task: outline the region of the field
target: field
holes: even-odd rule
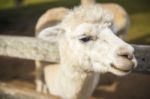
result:
[[[79,5],[79,0],[24,0],[24,1],[21,8],[17,9],[14,4],[13,0],[0,0],[0,34],[7,35],[33,36],[34,36],[34,29],[36,22],[41,14],[42,14],[48,9],[54,7],[63,6],[71,8],[75,5]],[[94,94],[92,99],[150,99],[150,76],[144,74],[140,75],[136,73],[132,73],[132,74],[122,78],[114,76],[114,75],[107,74],[102,76],[100,84],[101,86],[97,88],[97,89]],[[145,44],[150,45],[150,1],[148,0],[98,0],[96,1],[104,3],[109,2],[114,2],[119,4],[125,8],[129,14],[131,22],[130,28],[126,41],[131,43],[138,44]],[[0,81],[1,81],[13,84],[18,86],[19,88],[24,87],[30,87],[28,88],[34,89],[35,87],[33,83],[34,75],[34,62],[29,60],[13,59],[12,58],[0,57]]]

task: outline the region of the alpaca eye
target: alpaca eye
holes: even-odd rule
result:
[[[87,42],[93,39],[92,38],[91,36],[87,36],[85,37],[84,37],[80,39],[79,40],[83,42]]]

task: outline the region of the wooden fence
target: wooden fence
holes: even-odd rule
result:
[[[1,34],[0,39],[0,56],[10,57],[33,60],[38,60],[43,61],[59,63],[59,58],[58,45],[56,42],[46,41],[32,37],[6,36],[2,36]],[[26,91],[18,89],[14,87],[9,87],[8,85],[0,83],[0,98],[3,99],[59,99],[58,97],[54,97],[51,95],[49,95],[49,96],[38,93],[34,91],[32,91],[26,90]],[[150,72],[150,46],[140,45],[133,45],[133,46],[135,49],[135,55],[138,61],[138,66],[135,70],[135,72],[144,73],[149,74]]]

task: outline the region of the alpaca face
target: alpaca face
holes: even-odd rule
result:
[[[130,45],[121,40],[120,38],[115,35],[109,26],[110,25],[101,25],[97,24],[83,23],[77,27],[72,31],[66,31],[62,40],[60,43],[61,46],[59,47],[65,47],[60,50],[61,53],[65,53],[60,57],[65,58],[63,61],[70,61],[70,64],[74,65],[77,68],[79,68],[86,71],[91,71],[103,73],[106,72],[110,72],[117,75],[124,75],[129,73],[132,69],[136,67],[137,63],[135,58],[134,55],[134,48]],[[65,43],[64,45],[62,44]]]
[[[135,58],[134,55],[134,51],[133,47],[126,43],[118,37],[117,37],[113,31],[114,29],[111,25],[113,17],[110,13],[104,10],[100,7],[95,5],[96,6],[91,6],[87,8],[81,7],[79,7],[74,10],[67,15],[63,21],[59,25],[45,29],[39,35],[39,37],[47,40],[52,39],[50,40],[56,42],[58,38],[60,51],[61,64],[69,66],[74,69],[86,71],[102,72],[111,72],[117,75],[124,75],[129,73],[132,69],[136,67],[137,63]],[[61,34],[60,38],[56,34]]]
[[[57,27],[51,27],[44,30],[40,33],[39,37],[46,40],[51,39],[54,41],[59,38],[59,44],[61,63],[69,66],[70,66],[75,69],[85,71],[90,71],[103,73],[108,72],[110,72],[117,75],[125,75],[132,71],[136,66],[137,62],[134,55],[134,48],[130,45],[125,42],[115,35],[111,29],[109,24],[102,24],[104,25],[99,24],[87,23],[83,23],[78,26],[74,29],[72,30],[67,28],[67,29],[62,28],[55,26]],[[60,37],[57,36],[57,33],[60,33],[60,31],[64,33],[61,33],[62,36]]]

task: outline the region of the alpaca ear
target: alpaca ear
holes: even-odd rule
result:
[[[39,33],[38,38],[48,41],[50,41],[54,42],[58,40],[60,34],[61,35],[65,33],[65,28],[64,30],[61,26],[57,25],[58,26],[49,27],[43,30]]]

